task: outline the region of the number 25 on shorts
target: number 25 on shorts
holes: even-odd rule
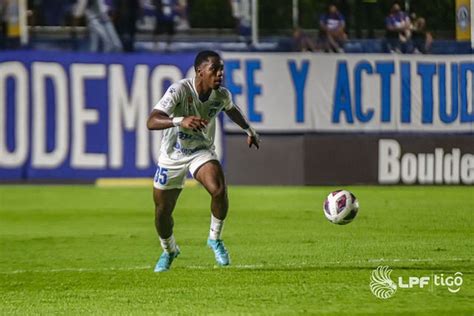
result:
[[[158,165],[154,180],[156,182],[160,183],[161,185],[165,185],[168,179],[167,172],[168,174],[168,169],[166,168],[161,167]]]

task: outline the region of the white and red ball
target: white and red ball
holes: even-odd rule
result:
[[[350,223],[356,216],[358,212],[359,207],[359,203],[356,197],[350,192],[346,190],[337,190],[329,194],[324,202],[323,207],[324,214],[329,221],[335,224],[344,225]]]

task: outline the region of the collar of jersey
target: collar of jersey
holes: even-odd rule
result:
[[[192,88],[193,92],[196,97],[197,101],[202,104],[210,100],[212,95],[214,94],[214,90],[211,91],[211,93],[206,101],[204,101],[204,102],[200,100],[199,95],[195,86],[195,78],[196,77],[192,78]]]

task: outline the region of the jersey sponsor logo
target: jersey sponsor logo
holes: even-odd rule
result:
[[[208,149],[208,147],[206,146],[202,145],[194,148],[185,148],[181,147],[179,150],[182,154],[187,155],[191,155],[201,150]]]
[[[207,139],[203,136],[204,135],[197,133],[199,134],[190,134],[180,131],[178,133],[178,139],[183,140],[197,140],[202,141]]]
[[[179,133],[178,131],[178,138],[182,140],[188,139],[192,139],[193,137],[193,135],[185,133],[180,131]]]

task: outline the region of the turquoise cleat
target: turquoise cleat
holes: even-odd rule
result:
[[[223,266],[228,266],[230,262],[228,253],[226,249],[222,240],[216,240],[208,239],[207,244],[214,252],[216,261],[218,265]]]
[[[171,265],[173,261],[180,253],[180,251],[178,247],[177,246],[177,251],[172,253],[169,253],[164,251],[161,255],[154,269],[154,272],[164,272],[169,270]]]

